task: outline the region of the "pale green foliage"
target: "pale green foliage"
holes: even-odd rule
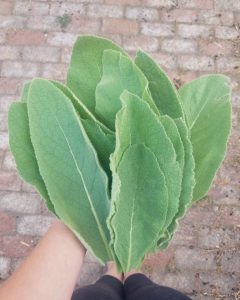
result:
[[[230,84],[227,77],[220,75],[203,76],[189,83],[177,90],[164,71],[144,51],[138,51],[134,61],[117,45],[105,38],[83,35],[78,38],[74,46],[67,77],[66,85],[53,81],[42,79],[35,79],[24,85],[21,101],[11,105],[8,116],[9,138],[10,148],[15,159],[18,172],[23,179],[35,187],[45,202],[48,208],[68,226],[82,242],[102,263],[114,259],[119,270],[125,272],[133,268],[139,268],[146,254],[167,247],[178,225],[178,220],[183,217],[193,202],[202,198],[207,194],[216,173],[225,155],[228,138],[231,128]]]

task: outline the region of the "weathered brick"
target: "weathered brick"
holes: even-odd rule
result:
[[[138,33],[138,24],[137,22],[133,20],[117,19],[104,19],[103,22],[103,27],[102,29],[104,33],[114,33],[126,35],[133,35]]]
[[[183,293],[187,293],[189,294],[193,293],[194,290],[196,290],[196,281],[194,275],[195,274],[190,271],[186,272],[181,272],[173,273],[169,272],[163,273],[165,272],[160,272],[158,273],[156,269],[155,269],[152,276],[150,277],[154,277],[154,282],[162,286],[167,286],[178,290]]]
[[[235,39],[240,37],[238,30],[234,27],[220,26],[216,26],[215,33],[216,37],[220,39]]]
[[[27,28],[31,29],[32,30],[39,30],[45,32],[52,31],[56,31],[60,29],[61,29],[61,27],[55,16],[29,16],[27,19]]]
[[[18,175],[14,173],[6,172],[1,171],[0,176],[0,190],[3,191],[20,191],[21,187],[21,180]]]
[[[161,67],[169,69],[173,69],[176,68],[176,60],[175,56],[167,54],[161,53],[153,53],[152,55],[154,59]]]
[[[66,47],[62,48],[61,58],[61,62],[64,63],[69,63],[71,58],[72,48],[71,48]]]
[[[192,206],[188,211],[184,218],[181,221],[182,224],[190,226],[189,225],[195,226],[196,225],[202,225],[209,226],[213,224],[216,219],[216,213],[212,210],[209,207],[208,210],[203,209],[199,206]]]
[[[0,234],[9,234],[14,232],[16,228],[16,220],[14,216],[8,213],[0,211],[0,221],[1,219],[0,226]]]
[[[207,9],[213,9],[214,4],[213,1],[214,0],[177,0],[177,6],[179,7],[190,8]]]
[[[195,10],[174,9],[172,10],[163,10],[161,13],[161,21],[164,22],[180,22],[189,23],[193,23],[197,21],[197,14]]]
[[[217,69],[222,72],[228,72],[239,73],[240,66],[240,62],[238,58],[220,57],[217,60]]]
[[[1,55],[0,57],[0,61],[3,60],[15,60],[20,58],[20,48],[12,46],[0,46],[0,51]]]
[[[7,132],[0,132],[0,149],[4,150],[8,149],[9,146],[8,141],[9,143],[8,134]]]
[[[52,217],[37,215],[33,216],[24,216],[19,218],[17,226],[17,230],[19,234],[27,235],[40,236],[44,235],[48,229],[53,219]]]
[[[180,247],[176,249],[175,256],[175,262],[177,267],[181,269],[198,270],[215,270],[217,266],[216,263],[215,258],[215,254],[213,251],[194,249],[190,249],[186,247]]]
[[[196,41],[187,40],[183,39],[173,39],[169,40],[165,39],[166,40],[163,40],[161,48],[165,51],[167,52],[180,53],[195,53],[197,49],[197,45]]]
[[[186,225],[180,224],[177,229],[175,233],[171,242],[174,245],[179,245],[193,247],[197,246],[197,234],[196,229],[192,228],[188,225]]]
[[[25,23],[25,17],[15,16],[1,16],[0,21],[0,28],[23,28]]]
[[[184,55],[182,55],[178,57],[178,61],[179,67],[186,70],[190,70],[197,71],[197,70],[204,71],[213,71],[214,69],[214,60],[210,57],[205,56],[199,57]]]
[[[141,32],[145,35],[152,36],[164,36],[162,37],[173,36],[174,34],[174,26],[170,24],[151,23],[150,23],[143,23]]]
[[[45,64],[44,66],[43,64],[42,76],[46,78],[58,80],[65,80],[67,72],[67,70],[68,66],[65,64]]]
[[[141,4],[141,0],[118,0],[117,3],[120,5],[131,5],[133,6]],[[105,0],[105,3],[108,4],[116,4],[116,1],[117,0]]]
[[[22,181],[21,190],[23,192],[31,193],[35,193],[37,192],[36,188],[32,185],[24,181]]]
[[[200,25],[193,24],[193,25],[188,24],[188,25],[183,24],[179,24],[177,28],[177,33],[181,36],[185,38],[190,38],[203,37],[207,37],[211,35],[212,34],[212,30],[210,26]]]
[[[207,228],[208,227],[199,229],[198,233],[199,237],[199,246],[207,249],[214,248],[219,248],[223,239],[225,233],[223,229],[215,229]]]
[[[9,109],[10,104],[15,101],[16,101],[16,96],[8,95],[4,95],[3,97],[0,93],[0,111],[3,112],[7,113]]]
[[[19,15],[30,15],[30,14],[35,16],[36,15],[48,15],[49,11],[49,3],[45,2],[26,1],[19,1],[19,0],[15,2],[14,13],[14,14]]]
[[[12,155],[8,150],[5,154],[5,155],[2,167],[3,170],[14,171],[16,171],[16,167],[15,162]]]
[[[226,185],[221,185],[220,189],[218,185],[216,188],[211,188],[210,193],[209,191],[209,196],[213,202],[217,205],[240,205],[240,201],[239,197],[240,193],[240,187],[238,182],[234,185],[230,184],[230,177],[229,179],[229,183],[224,184]],[[228,171],[228,175],[230,172],[236,176],[236,180],[239,180],[238,176],[238,172],[232,172],[234,168],[230,166],[230,171]],[[223,166],[222,164],[221,169]],[[218,172],[219,173],[220,169]],[[223,178],[222,181],[224,180]]]
[[[58,62],[60,58],[60,49],[55,47],[42,47],[44,46],[36,47],[32,46],[30,47],[24,47],[23,50],[23,60],[30,61],[49,62]]]
[[[124,37],[123,42],[124,49],[125,49],[128,51],[136,51],[140,48],[145,51],[149,52],[153,52],[157,50],[158,48],[159,43],[157,38],[153,37],[143,36],[138,36],[136,37]]]
[[[34,63],[25,62],[21,62],[13,61],[15,62],[5,61],[2,65],[2,76],[9,77],[33,77],[38,76],[38,72],[39,68],[38,64]]]
[[[229,55],[232,53],[233,46],[231,41],[225,41],[219,40],[221,41],[211,40],[200,40],[199,43],[199,50],[201,54],[212,56],[210,55],[218,55],[222,56]]]
[[[15,95],[17,93],[20,83],[20,81],[16,79],[8,78],[0,78],[0,94],[7,95]]]
[[[41,45],[45,44],[46,40],[46,36],[43,32],[30,30],[24,29],[21,29],[17,30],[11,30],[8,35],[7,42],[11,45]]]
[[[4,237],[0,237],[0,255],[2,256],[15,257],[23,257],[27,256],[31,252],[34,247],[35,243],[35,240],[30,236],[2,236]]]
[[[228,272],[235,272],[240,273],[240,264],[239,255],[238,251],[234,250],[227,250],[229,251],[225,251],[222,257],[222,267],[223,271]]]
[[[10,269],[10,265],[11,261],[10,258],[1,256],[0,259],[0,279],[6,279],[9,275]]]
[[[67,30],[69,32],[73,32],[80,33],[80,32],[84,33],[88,32],[89,33],[96,33],[99,31],[100,27],[101,24],[100,19],[94,19],[84,18],[80,16],[73,16],[72,19],[71,23],[68,25]]]
[[[236,12],[234,11],[240,11],[240,3],[239,1],[231,0],[226,1],[224,0],[215,0],[215,8],[223,11],[228,10]]]
[[[199,10],[198,20],[200,23],[214,25],[223,25],[232,26],[234,21],[234,17],[232,12],[221,12],[209,10],[201,10],[200,12]]]
[[[55,15],[57,16],[65,14],[70,14],[85,15],[86,13],[86,5],[85,5],[82,3],[74,3],[58,2],[54,2],[56,3],[52,3],[50,9],[50,15]]]
[[[89,262],[86,261],[83,265],[83,266],[80,277],[78,281],[78,286],[83,286],[92,284],[96,282],[103,273],[103,266],[97,263],[93,263]]]
[[[7,131],[7,115],[4,113],[0,113],[0,131]],[[1,158],[0,160],[0,167],[1,165]],[[1,151],[3,151],[2,149]]]
[[[53,32],[48,34],[47,43],[50,45],[63,47],[68,46],[72,47],[76,39],[77,35],[77,34],[70,33],[58,32]]]
[[[233,291],[234,291],[238,284],[238,279],[236,275],[232,274],[233,275],[216,274],[212,272],[210,273],[201,273],[199,274],[199,278],[198,285],[199,283],[199,288],[203,294],[211,294],[213,295],[217,294],[224,295],[228,295]],[[215,296],[214,299],[216,299]]]
[[[5,42],[6,38],[6,33],[2,31],[0,33],[0,44],[3,44]]]
[[[156,269],[160,272],[161,272],[165,271],[168,265],[171,261],[173,258],[173,249],[169,248],[167,250],[155,253],[156,254],[150,254],[145,257],[142,267],[142,269],[149,269],[153,270]]]
[[[11,15],[11,14],[13,7],[13,3],[8,1],[1,1],[0,4],[0,15]]]
[[[143,5],[149,6],[160,7],[165,7],[169,8],[176,7],[176,1],[174,0],[143,0]]]
[[[153,8],[139,7],[127,7],[126,10],[126,16],[127,18],[136,20],[141,21],[153,21],[158,20],[159,15],[158,14],[158,10]]]
[[[1,195],[0,200],[0,209],[12,212],[19,213],[27,214],[28,213],[37,214],[35,213],[40,213],[41,209],[41,200],[38,194],[26,193],[20,192],[22,193],[10,192],[12,193],[8,193]]]
[[[240,213],[239,209],[238,209],[234,207],[224,206],[225,207],[221,207],[218,218],[219,221],[222,226],[240,226]]]
[[[112,5],[94,4],[90,4],[88,7],[87,15],[94,18],[104,17],[117,18],[121,18],[123,15],[123,7],[122,7],[118,5]]]

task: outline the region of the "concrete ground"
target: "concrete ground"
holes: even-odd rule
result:
[[[218,172],[208,196],[193,206],[182,221],[170,247],[166,251],[147,257],[143,266],[144,272],[157,283],[177,288],[191,296],[195,300],[225,300],[240,299],[240,260],[239,256],[240,244],[240,154],[239,114],[240,92],[240,0],[91,0],[87,1],[81,0],[56,1],[40,0],[24,1],[0,0],[0,277],[4,281],[28,254],[47,229],[52,219],[34,189],[20,179],[16,172],[16,168],[8,147],[7,113],[10,103],[18,99],[24,82],[38,76],[64,81],[73,43],[77,35],[83,33],[90,33],[108,37],[120,44],[133,56],[138,46],[151,54],[167,71],[178,86],[202,74],[211,73],[222,73],[230,76],[232,83],[233,127],[225,160]],[[102,274],[103,269],[89,254],[85,262],[79,285],[91,284]]]

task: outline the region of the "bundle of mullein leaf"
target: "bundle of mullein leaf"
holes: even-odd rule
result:
[[[92,254],[102,263],[112,260],[116,262],[119,271],[127,272],[132,268],[139,268],[146,254],[164,249],[168,246],[178,225],[178,220],[184,216],[191,205],[205,196],[208,192],[215,175],[225,156],[231,125],[230,83],[228,77],[221,75],[206,75],[184,85],[178,91],[166,74],[149,55],[140,50],[132,60],[125,51],[110,40],[96,36],[82,35],[75,42],[65,84],[51,80],[36,78],[24,85],[20,101],[12,103],[8,115],[10,149],[15,159],[17,169],[22,179],[34,186],[50,210],[70,228]]]

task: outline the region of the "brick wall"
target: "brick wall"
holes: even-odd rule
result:
[[[58,1],[42,0],[22,1],[0,0],[0,276],[2,280],[7,278],[34,246],[47,229],[52,219],[32,187],[23,182],[16,173],[16,168],[8,147],[7,112],[11,102],[18,100],[23,83],[35,76],[40,76],[64,81],[73,43],[79,33],[91,33],[108,37],[122,45],[132,56],[139,47],[151,54],[168,72],[178,86],[202,74],[211,73],[223,73],[231,77],[233,92],[232,102],[233,106],[233,128],[226,158],[216,177],[208,197],[192,207],[187,216],[181,221],[181,225],[171,245],[167,251],[148,257],[144,264],[144,271],[157,282],[177,288],[189,294],[194,299],[238,299],[240,268],[239,250],[240,230],[240,151],[239,118],[240,88],[240,0],[76,0]],[[102,269],[91,256],[87,256],[80,284],[92,282],[101,274]]]

